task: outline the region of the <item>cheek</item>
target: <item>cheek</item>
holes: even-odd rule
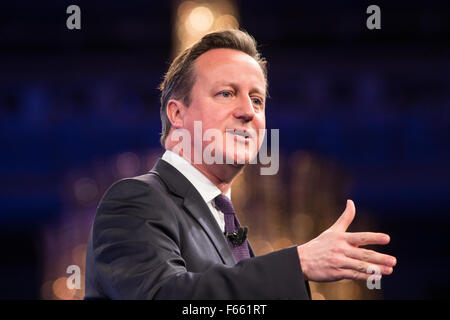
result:
[[[193,123],[196,117],[196,113],[194,108],[192,107],[194,106],[189,106],[191,107],[187,108],[183,116],[183,122],[184,128],[188,129],[192,129],[193,127]]]
[[[184,120],[184,124],[185,128],[189,130],[192,134],[194,132],[194,128],[199,126],[200,123],[203,131],[208,124],[208,123],[207,119],[203,111],[201,110],[196,106],[191,105],[189,108],[190,109],[185,115]]]
[[[265,114],[261,114],[261,115],[256,116],[254,122],[255,120],[255,129],[257,130],[261,129],[265,129],[266,125],[265,116]]]
[[[212,108],[203,114],[203,128],[206,129],[211,129],[211,128],[220,130],[221,132],[226,125],[226,116],[224,115],[222,110]]]
[[[192,134],[194,129],[194,125],[193,120],[189,118],[185,118],[184,121],[183,128],[187,130]]]
[[[262,140],[265,135],[264,129],[266,128],[265,115],[261,115],[261,116],[255,119],[255,130],[257,134],[258,140],[258,148],[261,147]]]

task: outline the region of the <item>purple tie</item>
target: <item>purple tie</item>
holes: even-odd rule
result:
[[[250,255],[248,246],[248,242],[245,235],[245,239],[242,243],[238,243],[241,241],[232,241],[234,235],[238,234],[243,235],[239,232],[240,224],[235,212],[233,205],[230,199],[221,193],[220,195],[215,198],[215,203],[218,208],[222,211],[224,215],[225,225],[225,233],[228,234],[227,239],[228,244],[237,263],[239,260],[250,258]],[[242,233],[242,227],[240,231]],[[241,239],[244,237],[240,237]]]

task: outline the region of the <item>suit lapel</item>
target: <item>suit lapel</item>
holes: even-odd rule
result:
[[[171,165],[163,160],[159,159],[158,160],[154,167],[150,172],[157,174],[165,183],[170,190],[183,198],[183,206],[200,225],[206,233],[214,245],[224,264],[229,265],[233,265],[236,263],[227,242],[210,210],[199,193],[186,177]]]
[[[233,265],[236,263],[232,253],[220,228],[207,205],[201,196],[193,186],[192,186],[184,200],[183,204],[185,207],[197,221],[208,235],[216,248],[223,261],[227,265]]]

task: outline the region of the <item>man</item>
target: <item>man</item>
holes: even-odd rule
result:
[[[230,30],[208,34],[177,57],[170,67],[161,86],[162,143],[167,151],[148,174],[119,181],[106,192],[98,208],[88,244],[86,267],[86,299],[102,298],[119,299],[310,299],[308,281],[330,281],[342,279],[367,279],[369,265],[376,265],[382,274],[391,274],[396,258],[357,247],[368,244],[385,244],[390,241],[387,235],[375,233],[345,233],[355,214],[353,201],[348,201],[346,210],[332,227],[310,242],[256,257],[246,237],[246,229],[241,227],[229,198],[232,181],[255,156],[261,144],[260,129],[265,129],[265,106],[267,90],[267,74],[265,61],[258,53],[254,39],[243,31]],[[222,161],[204,161],[204,151],[210,143],[201,136],[209,130],[215,130],[214,149],[211,155]],[[200,122],[201,138],[195,136]],[[230,144],[245,148],[229,148]],[[199,154],[202,161],[195,161]],[[180,149],[180,139],[184,144]]]

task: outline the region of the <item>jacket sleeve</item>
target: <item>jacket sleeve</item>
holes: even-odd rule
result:
[[[90,272],[95,272],[96,281],[105,295],[112,299],[309,299],[309,285],[304,281],[296,247],[292,247],[265,255],[244,260],[231,267],[221,264],[214,264],[204,272],[198,273],[189,272],[180,250],[180,232],[177,220],[170,203],[159,190],[141,181],[130,179],[118,181],[107,191],[98,208],[92,231],[92,253],[94,268]]]

